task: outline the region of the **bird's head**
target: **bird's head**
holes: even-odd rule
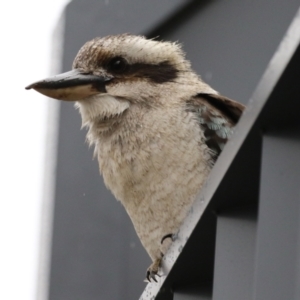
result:
[[[73,63],[73,70],[29,85],[26,89],[32,88],[41,93],[52,98],[68,101],[76,101],[82,115],[83,123],[87,124],[94,120],[98,121],[118,118],[133,107],[148,108],[156,108],[174,105],[192,95],[205,90],[209,92],[213,91],[209,86],[202,82],[192,70],[181,48],[177,43],[157,41],[134,35],[123,34],[114,36],[109,36],[102,38],[96,38],[86,43],[79,51]]]

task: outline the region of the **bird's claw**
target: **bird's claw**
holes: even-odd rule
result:
[[[155,281],[156,283],[158,282],[156,278],[156,276],[161,277],[161,275],[157,274],[159,273],[153,272],[154,271],[148,269],[147,272],[147,273],[146,277],[148,282],[151,282],[151,280]]]
[[[150,282],[152,280],[156,282],[157,282],[156,276],[161,277],[158,273],[161,263],[161,257],[160,259],[156,259],[150,266],[147,270],[146,277],[147,281]]]
[[[167,234],[163,236],[161,240],[161,244],[163,244],[164,240],[168,238],[170,238],[172,241],[172,243],[175,239],[175,235],[171,233],[169,234]]]

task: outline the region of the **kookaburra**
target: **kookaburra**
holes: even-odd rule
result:
[[[94,146],[100,169],[106,185],[123,205],[131,219],[139,238],[153,261],[147,271],[147,280],[155,280],[163,257],[172,242],[172,234],[176,234],[195,198],[201,189],[240,116],[244,109],[243,105],[221,95],[201,79],[192,69],[179,44],[175,43],[158,41],[135,35],[123,34],[93,39],[85,44],[79,51],[73,63],[73,70],[29,85],[26,89],[33,89],[47,96],[60,100],[75,101],[82,118],[83,126],[88,127],[87,140]]]

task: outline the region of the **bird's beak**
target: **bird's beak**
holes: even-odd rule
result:
[[[73,101],[82,100],[90,96],[101,93],[106,93],[105,83],[106,83],[112,79],[112,77],[106,76],[98,76],[81,72],[77,69],[51,77],[34,83],[26,87],[27,90],[32,89],[36,90],[42,94],[55,99],[69,101]]]

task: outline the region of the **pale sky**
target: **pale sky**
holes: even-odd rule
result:
[[[0,5],[1,15],[0,23],[1,43],[0,51],[1,63],[1,114],[0,123],[1,127],[0,174],[1,179],[0,216],[0,299],[11,300],[35,300],[36,292],[38,258],[43,179],[44,175],[44,162],[47,110],[47,99],[33,91],[27,91],[23,88],[32,82],[49,76],[51,68],[50,62],[52,46],[51,40],[53,31],[64,6],[69,0],[21,0],[17,1],[2,1]]]

